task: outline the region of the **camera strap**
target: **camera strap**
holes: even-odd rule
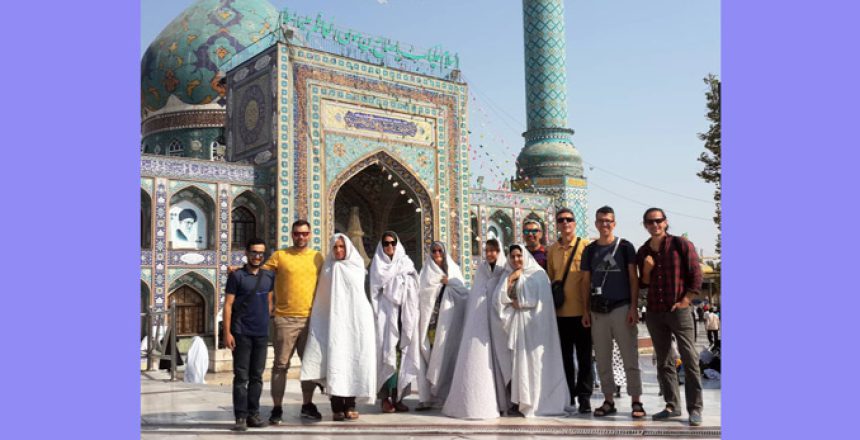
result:
[[[612,252],[609,256],[604,258],[605,261],[610,261],[615,258],[614,257],[619,246],[620,245],[621,237],[617,237],[615,243],[615,245]],[[604,276],[600,286],[601,291],[606,281],[608,274],[608,270],[604,272]]]

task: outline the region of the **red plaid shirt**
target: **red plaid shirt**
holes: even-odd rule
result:
[[[672,236],[667,234],[660,246],[659,251],[655,252],[650,247],[650,239],[638,249],[636,261],[641,275],[645,259],[649,254],[655,262],[650,275],[650,286],[640,280],[640,288],[648,288],[647,303],[647,311],[666,312],[670,311],[674,303],[678,302],[686,293],[700,294],[702,282],[702,273],[697,254],[692,243],[680,237]],[[687,265],[686,279],[682,279],[681,265],[682,256],[677,253],[672,245],[672,240],[680,240],[680,244],[687,254],[687,261],[682,263]]]

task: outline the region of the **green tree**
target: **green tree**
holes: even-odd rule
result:
[[[696,174],[706,182],[715,184],[714,198],[716,207],[713,219],[718,229],[716,244],[716,251],[719,256],[721,249],[721,82],[713,73],[704,78],[704,83],[709,87],[706,93],[707,107],[706,118],[711,122],[707,133],[698,133],[699,139],[703,141],[706,152],[701,153],[698,160],[704,164],[704,169]]]

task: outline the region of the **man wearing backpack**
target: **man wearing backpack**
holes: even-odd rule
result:
[[[684,366],[686,402],[691,426],[701,426],[703,405],[701,375],[699,369],[699,357],[694,345],[694,330],[693,317],[689,309],[693,299],[701,292],[702,273],[694,246],[686,239],[668,234],[668,225],[665,213],[659,208],[649,208],[643,216],[644,226],[652,237],[638,249],[636,260],[641,273],[640,286],[648,288],[646,325],[651,336],[657,359],[658,377],[667,407],[652,416],[653,420],[666,420],[681,416],[677,370],[668,361],[672,335],[676,337],[679,353]],[[643,268],[653,266],[649,271]]]
[[[584,327],[590,327],[600,381],[605,401],[593,414],[598,417],[616,413],[613,395],[616,391],[612,362],[613,354],[613,339],[617,342],[621,356],[627,387],[627,394],[631,396],[632,418],[643,418],[646,414],[640,399],[642,392],[641,374],[638,355],[638,281],[634,247],[629,241],[614,236],[615,216],[612,207],[606,206],[597,209],[595,225],[600,235],[598,239],[587,246],[582,255],[581,270],[591,289],[590,295],[586,296],[586,305],[582,320]]]

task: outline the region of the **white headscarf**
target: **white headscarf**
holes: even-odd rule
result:
[[[364,292],[365,271],[363,259],[346,235],[336,234],[331,238],[330,249],[320,275],[309,324],[309,334],[302,361],[301,379],[319,382],[325,385],[327,393],[331,395],[366,398],[368,403],[374,403],[376,398],[376,344],[373,312]],[[336,260],[333,249],[338,239],[342,240],[345,246],[346,254],[343,260]]]
[[[397,346],[401,348],[401,360],[398,375],[398,397],[405,397],[404,389],[416,379],[419,368],[420,352],[418,333],[418,300],[417,293],[418,275],[413,263],[406,253],[403,245],[395,233],[396,241],[394,256],[390,258],[384,253],[381,241],[377,246],[370,268],[370,296],[375,314],[378,361],[377,369],[378,385],[382,386],[397,370]],[[398,320],[402,325],[398,330]]]

